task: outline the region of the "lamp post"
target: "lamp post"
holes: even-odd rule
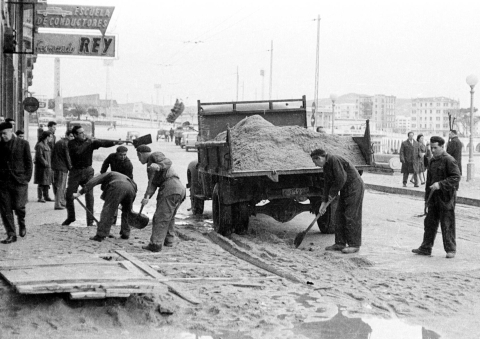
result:
[[[332,101],[332,136],[334,133],[334,124],[335,116],[334,118],[335,110],[335,101],[336,101],[338,97],[337,95],[332,93],[331,95],[330,93],[330,98]]]
[[[471,95],[470,110],[470,136],[469,143],[470,141],[469,154],[469,161],[467,165],[467,181],[471,181],[474,177],[475,169],[475,165],[473,159],[473,155],[474,145],[473,141],[474,123],[474,88],[478,81],[478,76],[471,74],[466,79],[467,84],[469,85],[471,89],[470,91]]]

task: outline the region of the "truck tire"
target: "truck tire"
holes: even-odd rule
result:
[[[212,196],[212,209],[214,229],[216,232],[224,236],[230,236],[234,229],[234,225],[232,215],[232,205],[228,205],[220,203],[219,192],[219,184],[217,183],[214,188]]]
[[[250,212],[249,205],[248,207],[248,202],[239,202],[241,203],[234,204],[232,207],[232,218],[234,221],[234,225],[235,233],[240,234],[246,234],[248,231]]]
[[[338,198],[337,196],[327,208],[326,213],[317,220],[317,224],[321,233],[326,234],[334,234],[335,232],[335,216],[336,208],[338,204]]]
[[[198,161],[193,161],[188,165],[187,174],[187,178],[188,186],[190,190],[191,210],[194,215],[202,215],[204,211],[204,200],[195,197],[196,194],[201,194],[201,189],[200,184],[198,178],[198,171],[196,167]]]

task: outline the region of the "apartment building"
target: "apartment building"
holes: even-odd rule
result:
[[[378,95],[361,97],[357,99],[358,116],[365,119],[371,119],[381,131],[393,132],[395,125],[395,109],[396,97],[379,94]]]
[[[458,111],[460,105],[459,101],[443,97],[432,97],[430,98],[418,98],[412,99],[411,128],[416,133],[420,133],[447,135],[449,130],[448,114]]]
[[[409,131],[411,130],[411,118],[406,116],[400,115],[395,117],[395,125],[394,132],[396,133],[400,133],[405,134]]]

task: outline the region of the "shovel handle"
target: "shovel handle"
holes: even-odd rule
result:
[[[78,197],[75,198],[77,201],[86,211],[94,220],[97,224],[98,226],[99,222],[93,214],[81,201],[81,200],[78,199]]]

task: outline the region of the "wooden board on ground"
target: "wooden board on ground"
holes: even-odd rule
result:
[[[159,283],[151,274],[146,274],[143,269],[140,269],[130,261],[109,261],[91,256],[74,256],[70,257],[48,258],[0,262],[0,275],[6,279],[20,293],[27,294],[70,293],[71,299],[94,299],[110,297],[127,297],[132,294],[139,293],[167,293],[167,288]]]

